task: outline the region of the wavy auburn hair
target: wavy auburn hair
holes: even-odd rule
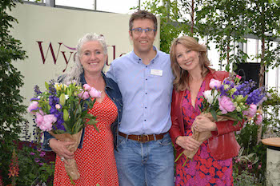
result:
[[[199,63],[202,70],[201,74],[203,78],[206,76],[209,71],[209,68],[210,62],[207,56],[207,50],[206,46],[199,44],[193,37],[187,36],[181,36],[181,37],[174,39],[171,46],[170,51],[171,67],[175,78],[173,82],[174,88],[178,91],[183,91],[187,89],[189,90],[189,78],[188,71],[181,68],[178,63],[177,61],[176,54],[176,45],[181,44],[190,50],[199,52]]]

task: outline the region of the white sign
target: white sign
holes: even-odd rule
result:
[[[14,29],[11,30],[14,37],[22,42],[23,50],[27,51],[28,58],[24,61],[14,62],[14,64],[21,72],[24,77],[24,85],[21,91],[21,95],[25,98],[24,104],[29,105],[30,101],[34,94],[33,86],[38,85],[41,89],[41,91],[45,91],[44,83],[49,81],[58,77],[71,68],[76,51],[75,50],[78,39],[87,33],[95,33],[104,35],[108,46],[108,63],[104,69],[107,71],[112,60],[122,55],[131,51],[133,47],[129,37],[129,21],[130,15],[110,13],[104,13],[82,10],[72,10],[59,8],[17,3],[16,9],[12,9],[11,15],[17,19],[19,23],[14,25]],[[155,47],[159,48],[159,34],[158,32],[155,43]],[[27,114],[26,118],[33,124],[31,115]]]

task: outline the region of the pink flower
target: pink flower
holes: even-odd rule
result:
[[[236,78],[241,79],[242,77],[238,75],[236,75]]]
[[[79,92],[78,97],[79,97],[84,100],[88,99],[89,97],[89,93],[86,91],[84,91],[80,93]]]
[[[85,90],[89,91],[91,88],[92,87],[87,84],[84,84],[83,86],[84,90]]]
[[[220,88],[221,84],[221,81],[215,79],[211,79],[209,86],[211,89],[215,89]]]
[[[102,97],[101,96],[101,92],[92,87],[89,92],[90,96],[94,98]]]
[[[248,110],[248,116],[250,117],[254,117],[254,115],[255,115],[257,110],[257,106],[255,104],[251,104]]]
[[[52,124],[56,122],[57,120],[57,119],[54,115],[50,114],[48,115],[44,115],[43,117],[44,119],[42,123],[39,127],[41,130],[46,131],[50,131],[52,128]]]
[[[233,103],[230,98],[226,97],[227,96],[223,96],[219,98],[218,97],[219,103],[219,108],[222,112],[220,113],[225,114],[228,112],[231,112],[235,110],[235,107]]]
[[[252,164],[248,164],[248,169],[252,169]]]
[[[29,111],[27,112],[30,112],[34,114],[34,112],[31,112],[38,109],[38,104],[40,104],[36,101],[32,101],[27,110]]]
[[[36,122],[38,127],[40,127],[42,124],[44,120],[44,116],[43,118],[44,114],[41,110],[38,112],[36,112],[36,117],[35,122]]]
[[[261,169],[262,165],[260,163],[258,166],[258,169]]]
[[[56,109],[60,109],[62,107],[58,104],[55,105]]]
[[[261,114],[257,115],[256,119],[257,118],[255,122],[256,125],[260,125],[262,122],[263,118]]]

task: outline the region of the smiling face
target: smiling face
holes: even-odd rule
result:
[[[188,72],[193,71],[200,70],[199,57],[199,52],[191,50],[187,48],[183,45],[179,43],[180,44],[177,44],[175,49],[176,53],[176,59],[178,63],[181,68],[188,71]]]
[[[153,31],[149,33],[145,33],[145,31],[144,31],[141,33],[137,33],[132,30],[133,31],[129,31],[130,37],[133,42],[134,52],[138,55],[139,55],[153,51],[153,43],[155,39],[156,35],[156,32]],[[133,25],[132,29],[137,28],[148,29],[146,28],[154,29],[154,23],[152,20],[148,19],[137,19],[133,21]]]
[[[102,46],[99,41],[88,41],[83,44],[81,48],[81,52],[79,58],[82,66],[83,66],[85,74],[86,73],[100,73],[104,67],[105,61],[107,61],[108,56],[104,53],[104,50]]]

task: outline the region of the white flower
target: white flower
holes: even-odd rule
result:
[[[217,90],[208,90],[206,92],[205,90],[203,94],[209,104],[211,104],[215,101],[214,100],[216,97],[218,93],[218,91]],[[212,91],[213,91],[213,95],[212,92]]]
[[[66,101],[69,97],[69,95],[65,95],[65,96]]]

